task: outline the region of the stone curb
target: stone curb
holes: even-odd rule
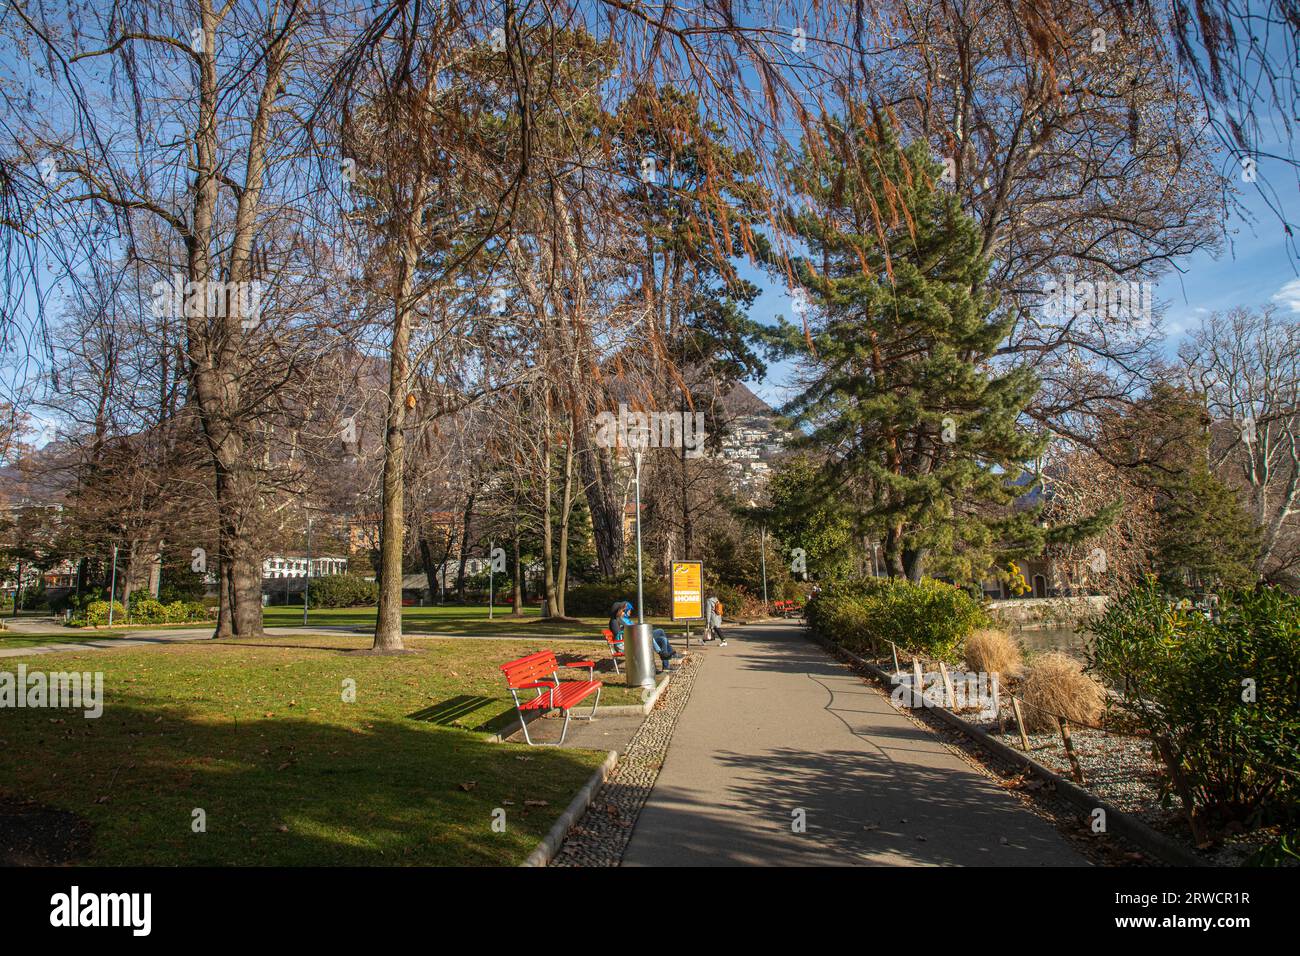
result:
[[[672,678],[672,671],[661,675],[656,688],[644,704],[636,705],[616,705],[597,710],[597,718],[602,714],[609,717],[628,716],[641,716],[648,715]],[[487,742],[497,744],[505,742],[522,728],[522,722],[517,717],[498,732],[488,737]],[[530,723],[546,715],[533,711],[526,719]]]
[[[1205,867],[1206,862],[1176,841],[1155,830],[1134,816],[1113,806],[1051,770],[1028,755],[1005,744],[943,707],[927,707],[926,711],[962,733],[996,757],[1027,768],[1031,773],[1054,786],[1057,793],[1089,814],[1096,808],[1104,809],[1107,831],[1127,840],[1169,865],[1188,867]],[[868,671],[881,683],[892,687],[892,675],[882,668],[837,645],[809,633],[812,639],[832,653]]]
[[[570,829],[585,813],[594,795],[612,772],[618,761],[617,751],[610,750],[606,758],[576,795],[545,836],[520,866],[525,867],[546,867],[562,845]]]

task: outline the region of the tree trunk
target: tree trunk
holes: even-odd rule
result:
[[[888,576],[896,578],[905,576],[903,552],[903,539],[902,526],[898,525],[888,529],[884,543],[884,562]]]
[[[567,585],[567,570],[569,535],[569,529],[573,499],[574,450],[571,440],[566,449],[560,534],[556,588],[556,608],[559,616],[564,616],[566,612],[565,597]]]
[[[242,519],[251,502],[256,500],[255,479],[241,463],[237,469],[226,468],[218,462],[217,486],[219,587],[220,595],[218,619],[215,636],[219,638],[262,636],[262,596],[261,558]]]
[[[602,577],[610,580],[617,574],[623,558],[624,542],[622,514],[609,450],[592,446],[586,427],[575,428],[579,469],[591,517],[598,569]]]
[[[459,602],[463,604],[466,600],[466,571],[474,504],[475,500],[475,493],[471,491],[468,495],[463,515],[462,532],[459,553],[459,559],[457,583],[457,593]]]
[[[421,565],[425,575],[427,588],[432,602],[438,586],[436,565],[433,560],[433,555],[426,531],[422,530],[419,536],[418,544],[420,555]]]
[[[403,649],[401,588],[404,535],[404,470],[406,399],[409,383],[410,294],[415,263],[414,242],[408,242],[403,250],[402,273],[394,303],[394,321],[390,352],[390,379],[388,392],[382,485],[383,496],[380,547],[380,590],[374,650],[394,651]]]
[[[516,520],[513,537],[514,574],[513,591],[513,605],[512,616],[523,617],[524,590],[523,583],[523,569],[521,559],[520,536]]]
[[[919,583],[923,576],[929,552],[928,548],[913,549],[904,547],[903,552],[903,559],[904,571],[907,579],[913,583]]]

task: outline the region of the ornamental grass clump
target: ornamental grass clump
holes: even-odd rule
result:
[[[1004,631],[990,628],[981,628],[973,631],[965,640],[964,655],[967,667],[976,673],[999,674],[1005,677],[1019,676],[1024,670],[1023,656],[1019,643]]]
[[[1089,674],[1085,673],[1081,662],[1061,652],[1048,652],[1032,659],[1018,694],[1024,703],[1023,714],[1027,728],[1032,732],[1048,732],[1057,730],[1057,716],[1077,725],[1097,726],[1106,704],[1106,692],[1104,686]]]

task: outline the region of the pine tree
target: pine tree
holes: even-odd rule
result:
[[[788,215],[793,237],[809,251],[795,263],[795,277],[811,309],[805,329],[787,325],[788,342],[801,348],[809,372],[803,392],[786,409],[828,459],[822,475],[827,495],[849,503],[862,530],[882,536],[889,574],[918,580],[928,568],[969,581],[982,577],[995,559],[1040,551],[1047,532],[1036,523],[1036,509],[1016,508],[1016,500],[1030,490],[1021,481],[1027,463],[1041,453],[1045,440],[1022,425],[1021,414],[1038,386],[1027,369],[999,370],[992,360],[1014,321],[985,286],[990,264],[981,256],[976,223],[961,211],[957,198],[938,184],[942,169],[919,142],[902,149],[885,121],[855,110],[848,120],[825,119],[820,140],[807,144],[789,166],[802,203]]]
[[[1183,593],[1198,587],[1246,587],[1256,580],[1255,562],[1261,546],[1260,528],[1233,491],[1213,474],[1208,464],[1209,421],[1197,396],[1180,388],[1159,383],[1114,430],[1113,442],[1121,460],[1155,491],[1157,522],[1153,560],[1163,588],[1172,593]]]

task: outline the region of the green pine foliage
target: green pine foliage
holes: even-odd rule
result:
[[[786,410],[827,458],[821,480],[826,498],[846,502],[860,527],[883,538],[890,572],[917,580],[931,570],[966,581],[979,579],[996,560],[1041,551],[1046,532],[1036,522],[1036,510],[1014,507],[1029,487],[1016,483],[1046,443],[1021,418],[1039,383],[1028,368],[1001,368],[994,359],[1014,320],[985,285],[989,270],[976,223],[961,211],[957,198],[939,184],[941,169],[920,142],[901,148],[887,123],[855,113],[850,120],[826,119],[820,143],[807,144],[788,169],[802,202],[789,216],[791,232],[808,251],[797,263],[796,278],[813,307],[806,328],[787,325],[787,342],[805,361],[810,372],[806,387]]]

